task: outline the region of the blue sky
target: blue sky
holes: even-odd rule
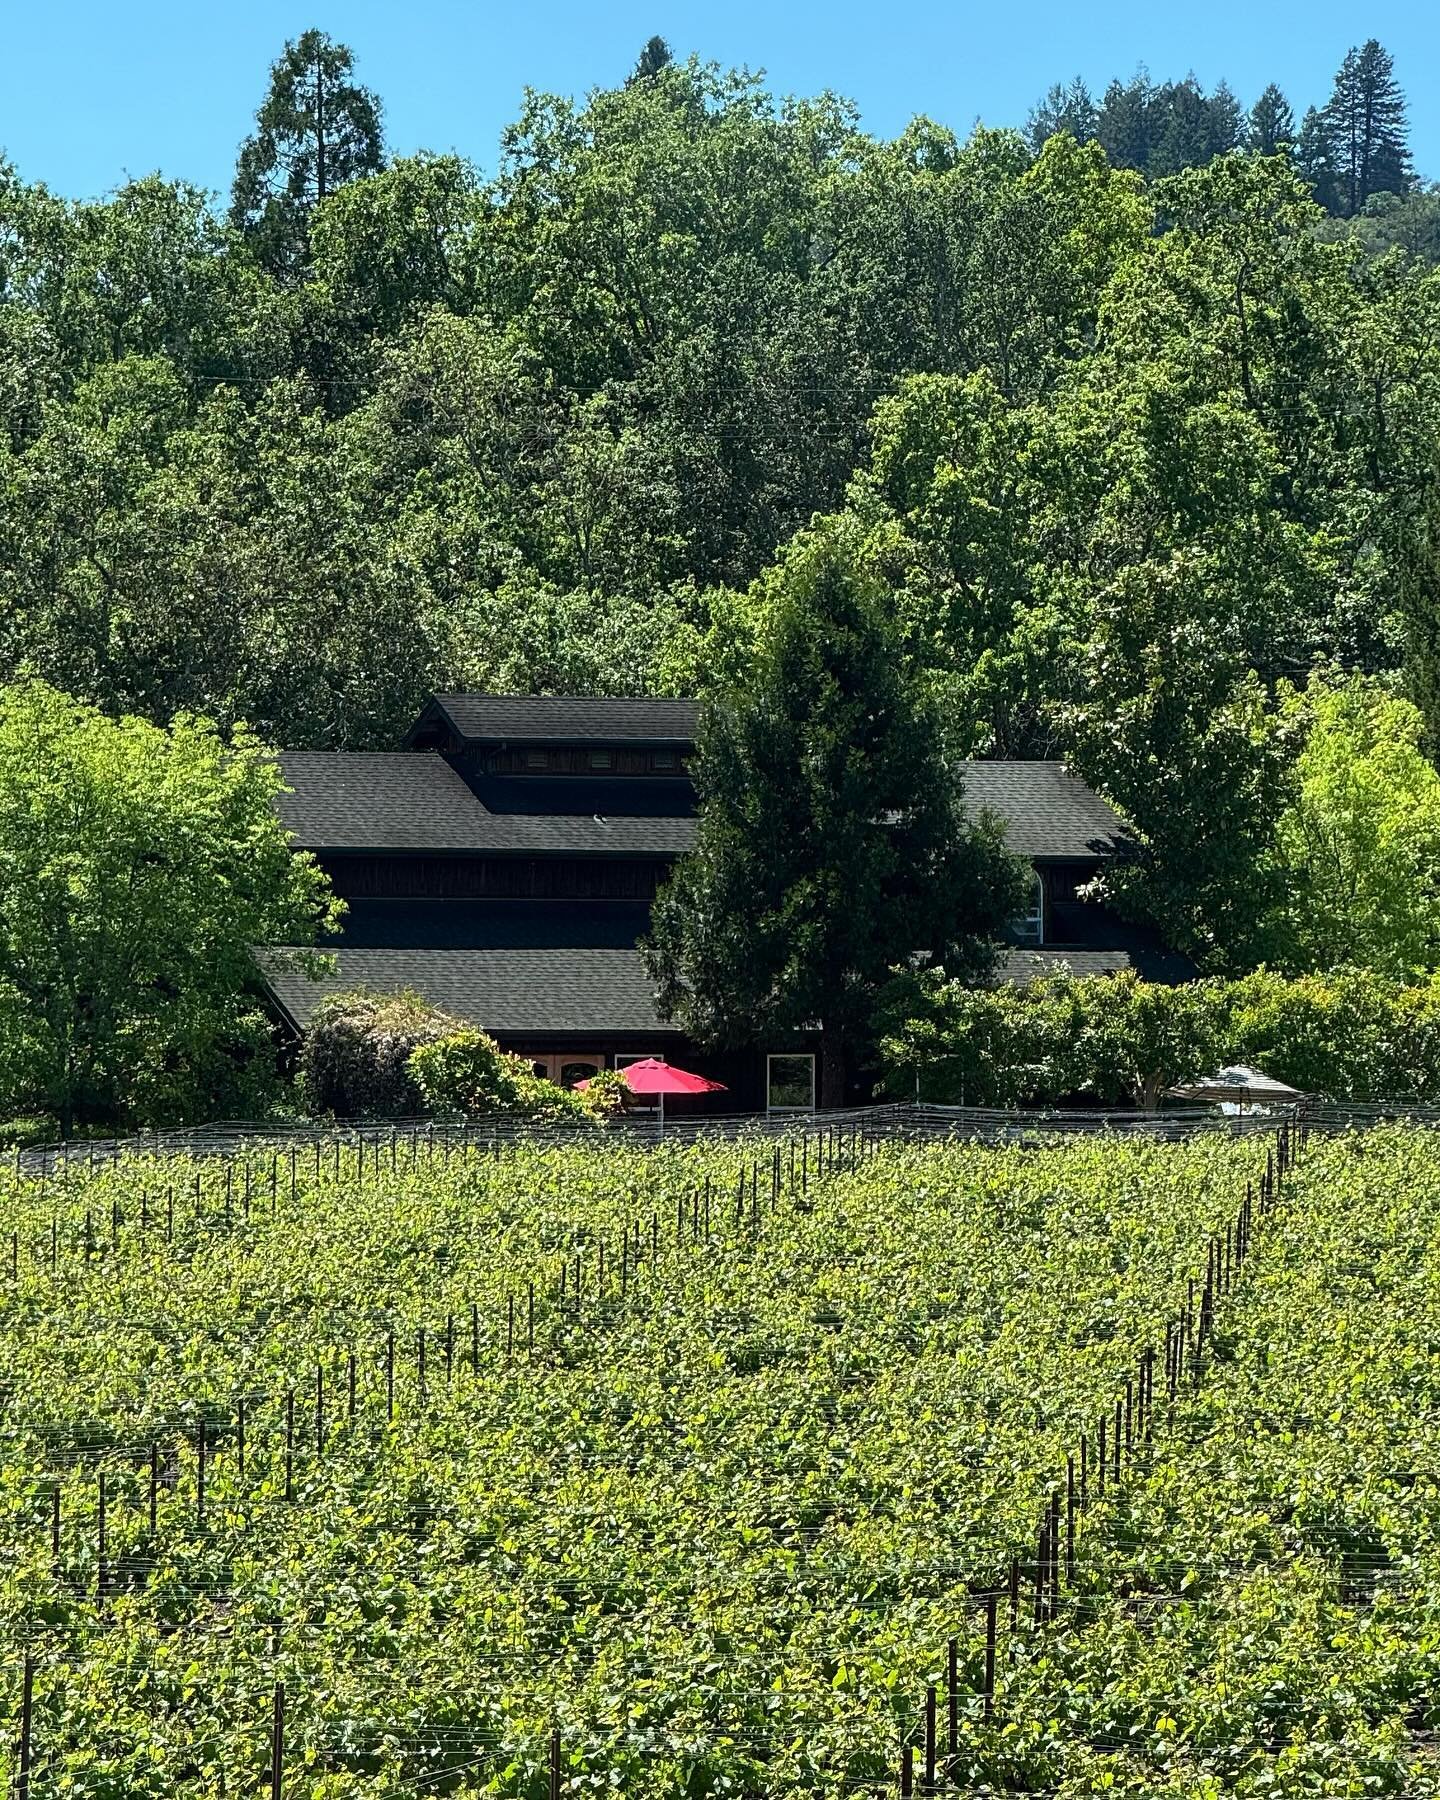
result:
[[[1195,6],[1117,5],[910,0],[904,5],[737,0],[722,8],[656,0],[595,4],[477,4],[470,0],[222,0],[67,1],[27,5],[14,0],[5,23],[5,54],[0,63],[0,146],[24,175],[70,195],[92,196],[154,169],[223,190],[282,41],[314,23],[351,44],[361,78],[383,96],[391,150],[456,150],[491,170],[501,128],[514,114],[524,85],[572,94],[622,78],[646,37],[658,31],[680,53],[765,70],[778,91],[811,93],[827,87],[855,99],[869,130],[891,135],[915,112],[925,112],[964,132],[976,121],[1017,124],[1050,81],[1080,73],[1096,88],[1143,61],[1157,78],[1194,72],[1207,87],[1224,76],[1247,106],[1268,80],[1277,79],[1297,109],[1324,98],[1346,47],[1374,34],[1391,50],[1411,105],[1413,143],[1421,172],[1440,178],[1440,6],[1384,0],[1357,8],[1318,0],[1210,0]]]

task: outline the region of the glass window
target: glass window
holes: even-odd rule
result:
[[[772,1054],[767,1057],[767,1107],[768,1111],[814,1110],[815,1057],[810,1054]]]
[[[654,751],[652,759],[652,766],[657,769],[672,769],[675,765],[674,753],[669,751]]]
[[[572,1088],[577,1081],[591,1078],[599,1072],[599,1062],[595,1060],[577,1058],[560,1061],[557,1078],[561,1087]]]
[[[608,750],[595,750],[590,752],[589,759],[589,766],[593,769],[609,769],[612,765],[612,753]]]
[[[1044,893],[1042,881],[1037,872],[1032,878],[1028,910],[1013,922],[1012,931],[1017,942],[1035,945],[1043,944],[1044,934]]]
[[[545,769],[548,765],[548,753],[544,750],[528,750],[525,759],[526,767],[530,769]]]

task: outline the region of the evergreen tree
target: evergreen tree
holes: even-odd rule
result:
[[[1334,90],[1323,115],[1331,162],[1336,174],[1340,207],[1346,216],[1355,216],[1373,192],[1404,193],[1411,175],[1405,100],[1395,76],[1391,57],[1374,38],[1348,52],[1337,75]]]
[[[1209,158],[1230,154],[1246,146],[1248,140],[1247,121],[1239,102],[1227,82],[1221,80],[1206,101],[1208,120]]]
[[[1051,137],[1065,132],[1081,144],[1091,141],[1095,137],[1098,115],[1094,101],[1083,79],[1077,76],[1067,85],[1056,82],[1030,113],[1027,120],[1026,135],[1036,154]]]
[[[1305,113],[1296,141],[1295,160],[1300,173],[1308,183],[1315,201],[1333,215],[1340,211],[1339,188],[1328,127],[1323,114],[1312,106]]]
[[[1248,146],[1258,154],[1265,156],[1274,155],[1294,145],[1296,136],[1294,114],[1285,96],[1276,84],[1270,83],[1263,92],[1249,115]]]
[[[256,132],[241,146],[232,191],[230,221],[250,239],[262,261],[276,274],[294,278],[303,272],[308,254],[310,217],[315,207],[338,188],[383,167],[380,102],[371,92],[353,81],[353,53],[314,28],[287,46],[272,68],[269,92],[256,115]]]
[[[1156,93],[1150,109],[1153,130],[1159,124],[1146,167],[1147,174],[1161,177],[1206,164],[1210,159],[1211,130],[1208,104],[1195,78],[1191,74],[1183,82],[1163,85]]]
[[[629,80],[630,84],[638,83],[656,75],[673,61],[672,51],[665,39],[657,35],[651,37],[644,46]]]
[[[1112,166],[1148,170],[1155,135],[1165,127],[1152,117],[1156,95],[1148,76],[1142,69],[1127,83],[1112,81],[1108,86],[1098,114],[1095,134]]]
[[[954,977],[983,977],[994,965],[999,934],[1023,909],[1031,872],[1004,849],[1000,828],[987,817],[967,823],[956,765],[944,754],[938,718],[903,658],[886,587],[860,572],[857,535],[833,519],[798,537],[766,584],[766,629],[750,670],[716,697],[702,722],[693,769],[701,811],[696,845],[657,896],[645,956],[663,1016],[679,1019],[695,1040],[714,1045],[771,1044],[813,1028],[820,1030],[823,1104],[844,1100],[848,1066],[873,1043],[877,998],[893,967],[926,956]]]

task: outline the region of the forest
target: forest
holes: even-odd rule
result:
[[[381,96],[345,46],[311,30],[283,48],[225,197],[152,176],[77,202],[0,168],[0,667],[109,714],[165,725],[191,714],[280,747],[387,748],[434,690],[700,694],[743,673],[787,592],[824,575],[879,599],[888,637],[958,756],[1064,757],[1130,820],[1138,852],[1115,892],[1211,974],[1353,961],[1406,977],[1440,959],[1440,787],[1429,759],[1440,742],[1440,299],[1434,190],[1415,173],[1397,71],[1373,39],[1345,54],[1331,93],[1300,111],[1272,84],[1247,107],[1227,88],[1134,75],[1093,98],[1079,81],[1044,94],[1023,128],[979,126],[967,137],[924,117],[883,141],[836,95],[792,98],[651,40],[626,82],[576,100],[526,92],[490,176],[449,155],[387,156]],[[1367,901],[1376,919],[1403,888],[1425,915],[1401,951],[1343,918],[1329,937],[1292,904],[1358,769],[1373,798],[1394,792],[1405,858],[1382,869]]]

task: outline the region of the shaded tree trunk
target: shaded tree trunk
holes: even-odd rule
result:
[[[820,1088],[819,1103],[822,1108],[842,1107],[846,1103],[847,1061],[844,1045],[839,1035],[832,1030],[822,1029],[820,1049]]]

